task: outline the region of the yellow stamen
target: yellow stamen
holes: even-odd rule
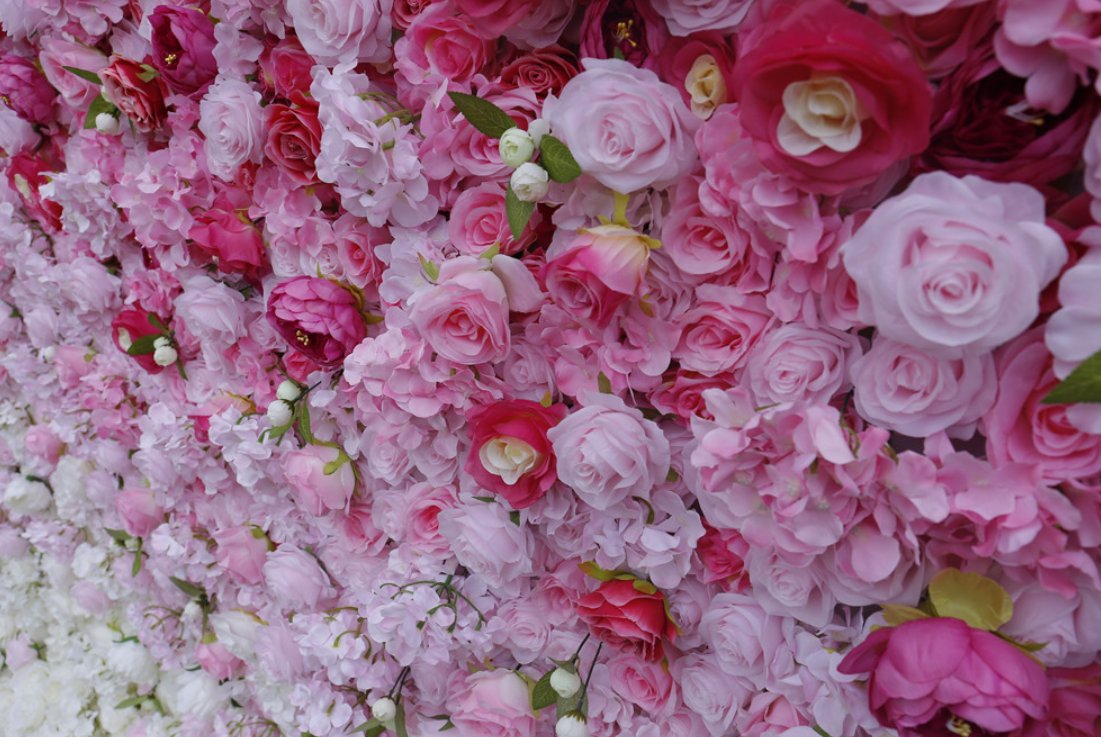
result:
[[[946,727],[949,731],[962,737],[970,737],[972,730],[972,725],[958,716],[952,715],[946,723]]]
[[[308,346],[310,342],[310,336],[301,329],[296,329],[296,340],[304,347]]]
[[[164,63],[169,66],[173,66],[178,59],[178,55],[175,53],[170,53],[164,57]]]
[[[630,20],[617,22],[614,38],[617,42],[627,41],[632,47],[637,47],[637,43],[631,38],[631,32],[633,24],[633,19],[628,19]]]

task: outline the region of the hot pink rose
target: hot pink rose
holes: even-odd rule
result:
[[[212,260],[222,273],[240,273],[256,284],[267,269],[267,262],[262,235],[256,225],[247,218],[247,205],[243,198],[224,195],[216,199],[213,207],[197,217],[188,234],[196,249]]]
[[[214,533],[215,547],[215,558],[222,568],[236,581],[257,586],[263,579],[262,569],[271,546],[270,541],[262,530],[254,526],[242,526],[222,529]]]
[[[740,592],[749,586],[748,573],[745,568],[745,557],[749,551],[749,543],[735,530],[715,528],[703,521],[705,532],[697,543],[696,552],[706,568],[698,572],[701,580],[705,583],[719,582],[729,591]]]
[[[435,3],[424,10],[414,18],[405,35],[395,48],[397,69],[412,83],[417,84],[430,75],[437,75],[459,84],[469,81],[474,75],[496,60],[497,35],[486,35],[479,21],[466,14],[455,14],[451,3]]]
[[[649,259],[650,242],[644,236],[629,228],[611,223],[586,230],[570,241],[556,241],[549,249],[543,275],[547,289],[554,301],[573,317],[591,322],[598,327],[603,327],[611,321],[616,309],[634,295],[638,295],[643,285]]]
[[[152,64],[172,90],[182,94],[189,95],[203,91],[213,82],[218,72],[218,65],[214,55],[215,39],[213,22],[206,14],[196,8],[185,8],[168,5],[160,5],[148,16],[152,27]]]
[[[146,536],[165,521],[165,514],[156,502],[156,495],[150,488],[133,488],[120,490],[115,497],[115,508],[122,520],[123,529],[131,536],[142,538]]]
[[[527,683],[516,673],[506,668],[470,674],[466,679],[464,688],[456,698],[449,700],[451,722],[458,728],[457,733],[467,737],[532,737],[535,733],[535,720],[531,710]]]
[[[290,100],[295,93],[308,94],[312,83],[311,71],[315,63],[313,59],[302,47],[295,36],[287,36],[261,55],[259,62],[261,72],[260,80],[265,87],[275,91],[278,96]]]
[[[593,635],[623,652],[636,653],[645,660],[653,662],[664,658],[664,641],[673,642],[677,634],[675,626],[666,613],[664,594],[645,582],[632,580],[612,580],[601,584],[596,590],[580,598],[576,604],[577,613]]]
[[[566,84],[558,101],[552,105],[548,102],[543,114],[552,126],[552,132],[567,145],[583,172],[615,191],[628,193],[649,187],[660,189],[670,186],[691,170],[697,159],[694,137],[701,122],[686,107],[677,89],[660,81],[654,73],[618,59],[590,59],[583,61],[585,70]]]
[[[7,179],[12,190],[18,192],[28,212],[44,226],[53,230],[60,229],[61,205],[50,199],[44,199],[40,192],[40,187],[48,182],[48,173],[58,171],[59,167],[38,156],[19,153],[11,158],[7,168]]]
[[[362,306],[352,292],[332,281],[321,277],[299,276],[281,283],[272,290],[268,300],[267,320],[290,346],[324,368],[333,368],[342,363],[344,359],[366,336],[366,324],[361,310]]]
[[[920,152],[927,144],[932,89],[907,49],[880,24],[834,0],[814,0],[800,3],[777,2],[768,21],[739,37],[739,57],[732,82],[734,96],[741,104],[741,122],[754,141],[759,158],[770,170],[785,174],[809,192],[832,194],[872,182],[894,163]]]
[[[1014,737],[1032,736],[1043,730],[1036,728],[1048,712],[1049,684],[1041,666],[1021,651],[991,633],[971,627],[961,620],[947,617],[916,620],[876,630],[842,660],[837,670],[845,674],[871,673],[868,680],[869,706],[881,725],[896,729],[901,737],[938,737],[965,730],[973,735],[976,729]]]
[[[547,407],[529,400],[509,400],[472,407],[466,414],[472,447],[466,459],[465,469],[481,487],[502,497],[516,510],[530,506],[543,497],[557,479],[554,453],[546,433],[567,415],[566,407],[560,404]]]
[[[284,458],[284,468],[286,479],[290,483],[296,500],[305,511],[319,516],[329,510],[345,509],[355,492],[356,480],[354,466],[338,448],[320,445],[307,445],[302,449],[288,453]],[[326,473],[326,466],[341,461],[331,473]]]
[[[13,109],[21,117],[31,123],[44,124],[51,121],[55,114],[54,110],[57,93],[42,72],[28,60],[22,57],[10,54],[0,57],[0,102]]]
[[[466,365],[500,361],[507,355],[510,345],[508,295],[500,278],[480,264],[489,264],[485,260],[468,257],[446,261],[441,268],[437,284],[415,302],[409,316],[424,338],[438,354],[449,360]]]
[[[301,185],[308,185],[318,183],[315,167],[316,158],[320,151],[322,129],[318,117],[319,103],[296,92],[291,105],[273,104],[266,107],[267,131],[264,152],[268,158],[283,170],[295,182]]]
[[[167,114],[165,99],[170,92],[163,77],[159,75],[152,76],[147,80],[143,79],[148,75],[139,63],[119,57],[114,57],[108,66],[99,73],[103,86],[103,95],[108,101],[117,106],[138,130],[147,132],[157,128],[164,124]]]

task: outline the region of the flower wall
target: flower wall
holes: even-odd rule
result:
[[[396,0],[25,0],[0,6],[0,632],[0,732],[22,735],[301,737],[453,734],[459,737],[879,737],[1077,737],[1101,730],[1101,355],[1097,287],[1101,238],[1100,12],[1088,0]]]

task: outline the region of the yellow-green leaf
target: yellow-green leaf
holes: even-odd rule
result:
[[[918,609],[912,607],[900,605],[888,605],[882,605],[884,616],[884,620],[892,627],[897,626],[906,622],[929,618],[930,615]]]
[[[952,568],[939,572],[931,581],[929,587],[930,600],[938,616],[957,618],[978,629],[995,631],[1012,617],[1013,611],[1012,601],[1005,589],[995,582],[976,573],[965,573]]]

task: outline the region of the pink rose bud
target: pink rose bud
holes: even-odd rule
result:
[[[360,310],[361,305],[352,292],[325,278],[306,276],[299,276],[279,284],[272,291],[268,301],[268,320],[285,341],[298,352],[325,368],[333,368],[341,364],[346,356],[366,337],[366,322]]]
[[[34,425],[28,429],[24,436],[24,447],[29,454],[42,460],[51,465],[56,464],[64,445],[46,425]]]
[[[130,535],[134,537],[145,537],[164,521],[164,513],[157,503],[155,494],[151,489],[145,488],[120,490],[115,497],[116,510],[122,519],[123,529]]]
[[[317,607],[320,601],[332,595],[333,591],[327,575],[321,568],[314,557],[299,549],[285,544],[278,550],[269,554],[263,568],[264,579],[274,598],[290,609],[311,610]]]
[[[329,510],[345,509],[355,491],[356,479],[353,465],[347,455],[337,448],[319,445],[308,445],[300,450],[289,453],[284,458],[285,477],[291,485],[296,501],[305,511],[319,516]]]
[[[258,584],[263,580],[262,569],[272,544],[262,530],[254,526],[243,526],[220,530],[213,535],[217,545],[214,559],[238,582],[254,585]]]
[[[245,665],[243,661],[231,654],[221,642],[211,633],[203,637],[202,641],[196,648],[195,655],[200,665],[210,676],[220,681],[227,680],[235,677]]]

